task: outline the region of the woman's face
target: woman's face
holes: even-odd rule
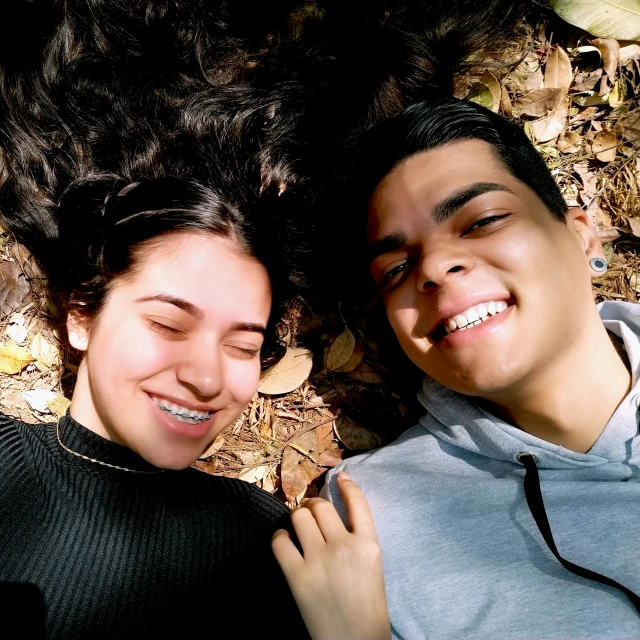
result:
[[[184,469],[198,458],[217,435],[237,418],[256,392],[260,375],[260,350],[271,307],[270,282],[265,268],[255,259],[242,254],[230,240],[211,235],[182,232],[143,248],[132,276],[114,281],[99,315],[88,323],[70,315],[68,326],[71,345],[84,352],[70,411],[74,419],[101,436],[128,447],[155,466],[171,469]]]

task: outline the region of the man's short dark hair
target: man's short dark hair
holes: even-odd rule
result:
[[[370,130],[365,136],[357,156],[355,171],[361,175],[366,193],[370,196],[379,182],[402,161],[416,154],[457,141],[478,139],[490,144],[498,158],[513,176],[532,189],[545,205],[554,218],[564,222],[568,208],[547,166],[519,125],[475,103],[453,98],[439,98],[412,105],[397,115]]]

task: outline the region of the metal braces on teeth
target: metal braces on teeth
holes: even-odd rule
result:
[[[188,415],[183,414],[174,410],[168,409],[160,405],[158,405],[162,410],[174,416],[188,419],[193,420],[199,422],[208,420],[210,417],[210,415],[206,417],[201,418],[195,417]]]

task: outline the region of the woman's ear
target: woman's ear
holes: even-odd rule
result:
[[[66,323],[68,337],[70,345],[75,349],[79,351],[86,351],[88,347],[89,335],[88,320],[76,312],[68,312]]]
[[[573,207],[568,210],[566,217],[567,225],[574,229],[577,233],[583,250],[588,261],[597,257],[604,258],[604,250],[595,230],[590,223],[586,212],[578,207]]]

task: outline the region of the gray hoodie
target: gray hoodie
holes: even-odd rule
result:
[[[419,397],[427,412],[417,425],[389,446],[347,460],[329,473],[324,493],[345,516],[333,475],[344,469],[363,489],[371,506],[382,548],[387,594],[394,637],[409,640],[428,638],[499,638],[503,639],[640,638],[640,616],[626,596],[617,590],[574,575],[562,567],[548,549],[527,507],[523,487],[524,468],[515,456],[524,450],[536,455],[544,502],[557,548],[566,559],[614,579],[640,596],[640,475],[640,457],[637,414],[640,401],[640,305],[606,302],[599,307],[606,328],[622,339],[632,368],[632,390],[616,411],[592,449],[583,455],[534,437],[477,407],[471,400],[427,378]]]

